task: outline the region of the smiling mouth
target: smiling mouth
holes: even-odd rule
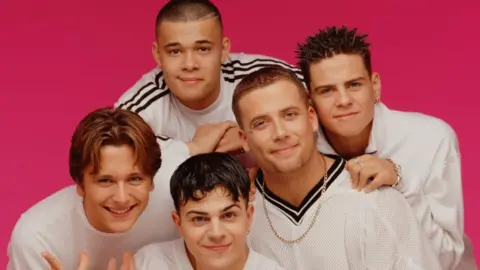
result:
[[[228,245],[224,245],[210,246],[205,246],[205,248],[206,248],[213,251],[223,251],[227,250],[230,246],[232,244],[226,244]]]
[[[285,148],[277,150],[272,151],[273,154],[279,154],[287,152],[295,148],[297,146],[295,145],[293,146],[292,146]]]
[[[138,205],[133,205],[127,208],[121,209],[112,208],[108,207],[104,207],[104,209],[105,209],[113,215],[118,217],[122,217],[127,215]]]
[[[355,112],[352,112],[354,113],[349,113],[341,115],[335,116],[335,118],[347,118],[355,115],[359,113]]]

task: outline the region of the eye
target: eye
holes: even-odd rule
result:
[[[319,91],[321,95],[322,94],[326,94],[332,91],[332,88],[326,88],[322,89]]]
[[[253,127],[255,128],[259,128],[263,126],[265,122],[263,120],[259,120],[259,121],[254,122]]]
[[[295,117],[299,114],[296,112],[287,112],[286,114],[285,112],[285,117],[288,119],[296,118]]]
[[[202,47],[198,49],[199,51],[204,52],[209,52],[210,50],[211,49],[206,47]]]
[[[231,219],[233,219],[238,215],[234,212],[229,212],[224,214],[224,218],[228,220]]]
[[[138,177],[133,177],[129,180],[132,182],[137,182],[142,180],[142,178]]]
[[[361,86],[361,83],[357,82],[354,82],[350,84],[350,87],[353,88],[357,88]]]
[[[196,217],[192,218],[192,221],[197,224],[201,224],[207,221],[208,220],[204,217]]]
[[[176,49],[172,49],[174,50],[170,50],[169,53],[170,54],[175,55],[180,53],[180,50]]]
[[[101,183],[105,184],[113,182],[109,179],[103,178],[105,179],[99,179],[98,182]]]

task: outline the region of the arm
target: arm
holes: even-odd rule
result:
[[[456,135],[452,129],[448,126],[448,131],[436,154],[432,166],[430,174],[424,188],[423,193],[430,209],[431,215],[424,217],[422,224],[427,232],[433,247],[439,256],[443,269],[453,269],[459,262],[464,250],[463,233],[464,235],[464,217],[461,169],[460,155]]]
[[[366,203],[360,203],[355,212],[351,218],[350,224],[355,224],[355,227],[347,226],[347,232],[352,231],[356,232],[358,235],[360,250],[357,254],[348,254],[349,265],[357,267],[360,265],[366,269],[381,269],[398,270],[402,269],[425,270],[435,270],[442,269],[439,264],[438,258],[430,244],[428,239],[416,219],[411,208],[408,203],[399,192],[391,188],[382,188],[369,194],[361,193],[358,194],[365,197]]]
[[[47,269],[48,265],[42,256],[42,252],[49,251],[46,244],[42,240],[41,238],[33,234],[25,228],[27,224],[23,224],[21,217],[12,233],[12,235],[8,247],[8,259],[7,270],[18,270],[41,269]]]

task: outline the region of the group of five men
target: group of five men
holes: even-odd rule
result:
[[[79,123],[72,137],[69,158],[70,174],[76,184],[59,191],[38,203],[22,215],[14,228],[9,246],[8,270],[39,269],[118,269],[208,269],[289,269],[476,269],[471,244],[464,234],[460,156],[455,132],[443,121],[426,115],[391,110],[380,102],[381,84],[379,75],[372,70],[370,50],[365,35],[360,35],[353,29],[330,27],[322,29],[297,46],[298,68],[268,56],[230,53],[230,40],[224,36],[221,14],[209,0],[171,0],[160,11],[156,20],[156,38],[152,51],[158,67],[146,74],[130,89],[121,96],[114,108],[103,108],[90,113]]]

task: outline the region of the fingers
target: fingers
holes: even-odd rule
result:
[[[363,190],[370,180],[376,177],[377,173],[374,165],[370,162],[372,159],[370,155],[363,155],[363,156],[351,159],[347,163],[346,167],[349,172],[351,176],[351,180],[352,188],[356,189],[359,191]]]
[[[40,255],[46,260],[50,267],[50,270],[62,270],[63,268],[59,260],[54,257],[53,255],[48,252],[44,252]]]
[[[80,262],[78,267],[77,270],[88,270],[89,264],[89,259],[86,253],[82,252],[80,255]]]
[[[379,178],[381,177],[376,177],[369,183],[368,183],[364,189],[364,192],[368,193],[373,191],[383,186],[382,181],[383,183],[382,179]]]
[[[115,270],[117,269],[116,264],[116,259],[114,258],[110,258],[109,262],[108,263],[107,270]]]
[[[132,254],[129,252],[125,252],[122,257],[123,262],[121,267],[120,270],[134,270],[135,268],[134,262],[134,258]]]
[[[252,182],[254,181],[257,175],[259,168],[255,166],[256,167],[251,167],[247,169],[249,177]]]
[[[359,182],[360,172],[362,168],[362,167],[353,160],[349,160],[346,167],[350,174],[351,178],[351,185],[353,189],[357,189]]]

